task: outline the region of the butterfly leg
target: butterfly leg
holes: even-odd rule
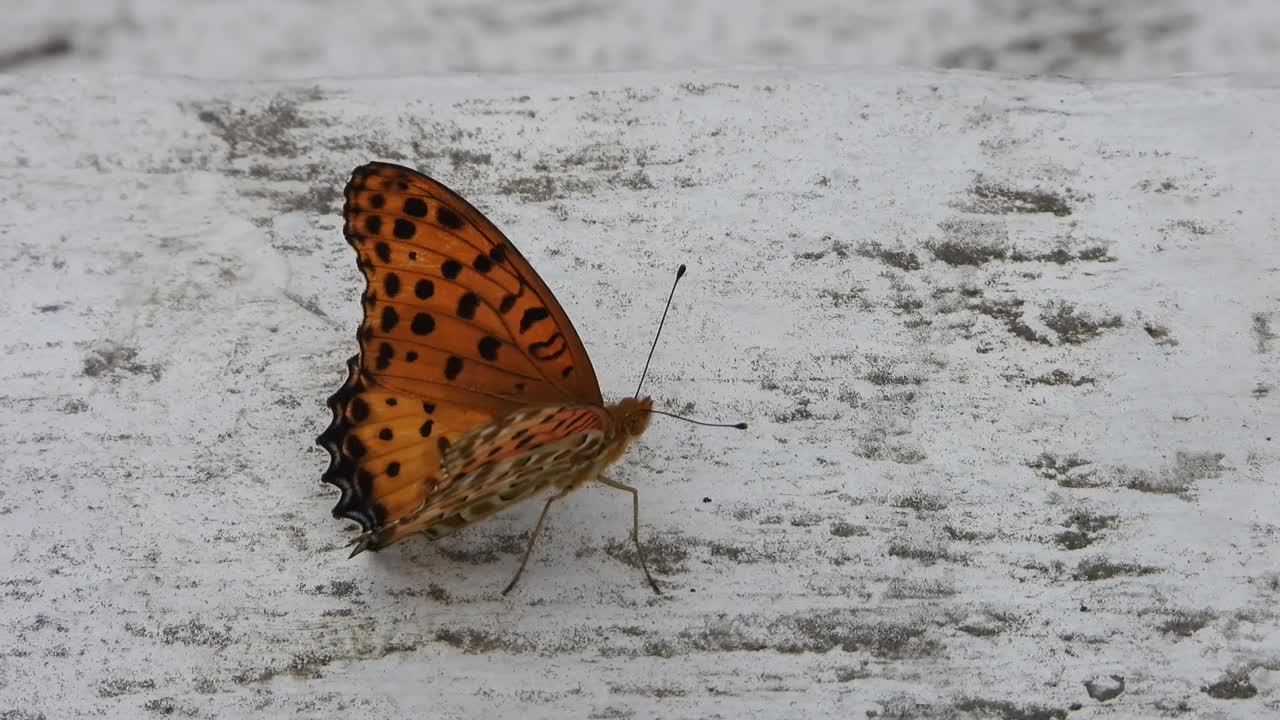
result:
[[[639,514],[638,489],[602,476],[597,478],[607,486],[628,492],[633,496],[633,539],[636,545],[638,561],[648,581],[655,593],[662,594],[657,584],[652,577],[645,561],[644,550],[639,541]]]
[[[505,597],[516,585],[530,557],[533,548],[544,524],[545,519],[552,503],[566,496],[571,489],[565,490],[547,499],[542,511],[530,537],[525,553],[517,570],[510,582],[502,592]]]

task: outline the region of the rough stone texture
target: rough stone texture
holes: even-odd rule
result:
[[[1159,77],[1178,72],[1273,72],[1280,61],[1280,25],[1274,0],[995,0],[701,0],[361,0],[275,0],[269,3],[241,0],[116,0],[105,2],[48,0],[10,4],[0,28],[0,70],[8,57],[26,60],[30,71],[57,70],[163,73],[252,79],[361,75],[413,75],[432,72],[570,72],[721,65],[879,64],[1104,77]]]
[[[1275,198],[1280,195],[1280,91],[1236,78],[1105,85],[924,72],[807,70],[530,79],[494,77],[242,85],[176,79],[0,79],[0,244],[4,265],[2,430],[8,452],[0,493],[0,711],[5,718],[318,716],[407,717],[866,717],[889,718],[1263,717],[1280,712],[1280,491],[1280,339],[1280,253]],[[350,168],[372,157],[418,166],[462,191],[504,228],[556,290],[590,347],[608,397],[632,391],[674,266],[690,264],[647,387],[662,407],[701,418],[752,421],[745,434],[658,420],[616,474],[642,489],[643,532],[666,596],[654,597],[630,562],[628,500],[607,488],[588,488],[557,508],[529,571],[510,599],[499,597],[538,509],[532,503],[435,545],[415,541],[346,561],[347,527],[328,517],[336,492],[317,481],[327,456],[312,445],[353,348],[361,282],[339,228],[340,190]],[[1105,704],[1088,696],[1086,681],[1123,676],[1124,692]]]

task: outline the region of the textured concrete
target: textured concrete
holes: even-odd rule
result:
[[[1160,84],[1086,84],[940,73],[779,71],[527,79],[508,77],[241,85],[179,79],[0,79],[0,250],[4,261],[0,532],[0,717],[807,717],[949,718],[1262,717],[1280,712],[1280,402],[1279,91],[1215,77]],[[317,480],[328,458],[312,445],[353,348],[361,282],[340,232],[340,190],[350,168],[373,157],[417,166],[461,190],[502,226],[548,280],[581,330],[609,397],[632,390],[674,266],[690,264],[648,385],[661,406],[703,418],[752,421],[749,432],[706,430],[659,418],[616,475],[642,489],[644,535],[667,595],[656,599],[629,561],[627,497],[591,487],[559,506],[520,588],[499,597],[538,509],[532,503],[434,545],[414,541],[347,561],[348,528],[328,515],[337,493]]]
[[[473,0],[276,0],[266,3],[253,0],[48,0],[8,4],[0,30],[0,70],[6,57],[25,58],[22,71],[92,71],[164,73],[250,79],[364,75],[412,75],[441,72],[570,72],[721,65],[875,64],[1101,77],[1158,77],[1181,72],[1273,72],[1280,62],[1280,13],[1274,0],[913,0]],[[53,53],[44,41],[61,40]]]

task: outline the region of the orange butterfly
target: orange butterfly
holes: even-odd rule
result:
[[[640,564],[653,590],[660,592],[647,567],[638,538],[638,490],[600,475],[649,426],[651,398],[628,398],[606,407],[589,357],[564,310],[525,258],[485,215],[440,183],[406,167],[374,161],[355,170],[345,189],[344,236],[355,249],[367,286],[362,298],[364,317],[358,332],[360,352],[348,361],[349,379],[328,401],[334,420],[316,442],[330,451],[331,462],[322,479],[342,490],[332,514],[358,522],[363,531],[352,554],[382,548],[418,532],[437,539],[545,490],[557,491],[545,503],[519,568],[503,594],[517,583],[552,503],[594,479],[633,495],[633,532]]]

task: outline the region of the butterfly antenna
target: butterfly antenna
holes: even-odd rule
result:
[[[657,343],[659,337],[673,298],[676,287],[687,270],[686,265],[681,264],[677,271],[668,300],[661,319],[649,354],[634,397],[638,398],[642,386],[655,350]]]
[[[686,272],[686,265],[681,264],[678,269],[663,313],[640,380],[635,395],[638,398],[653,355],[672,301],[676,287]],[[747,429],[747,423],[743,422],[735,423],[713,423],[695,420],[664,411],[648,408],[647,413],[658,414],[678,419],[698,425],[710,427],[723,427],[741,429]]]
[[[682,420],[693,424],[710,427],[722,427],[740,429],[746,430],[748,426],[746,422],[732,423],[713,423],[696,420],[660,410],[652,409],[646,411],[652,414],[658,414]]]

